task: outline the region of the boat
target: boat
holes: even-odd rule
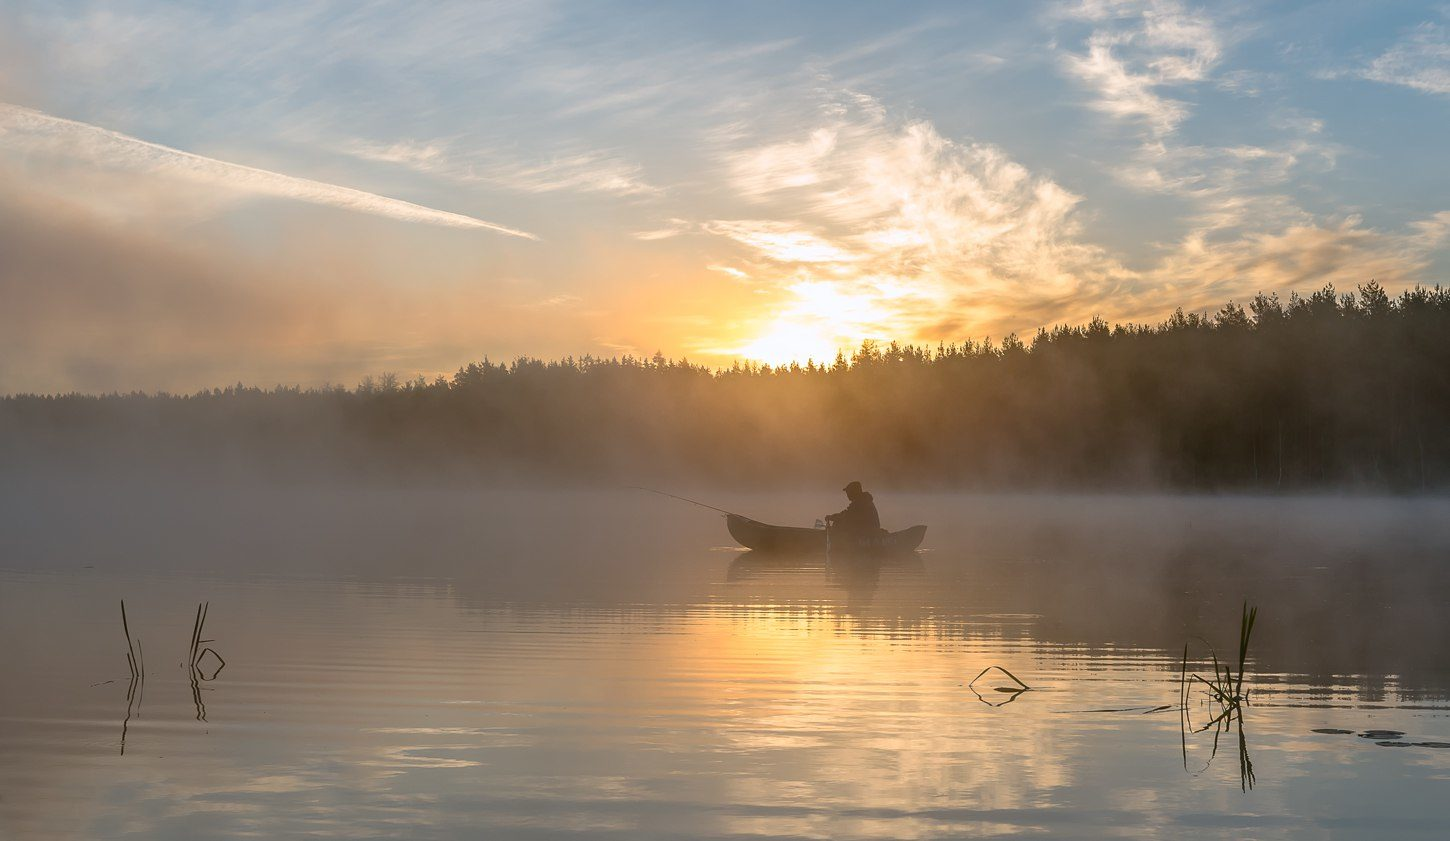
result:
[[[876,554],[908,553],[915,551],[923,541],[927,528],[924,524],[894,532],[882,531],[877,535],[845,537],[825,528],[809,528],[772,525],[734,514],[726,514],[727,527],[732,537],[743,546],[759,552],[809,554],[842,551]]]

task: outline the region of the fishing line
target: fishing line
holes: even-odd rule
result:
[[[732,516],[738,517],[755,522],[752,518],[714,506],[703,503],[693,499],[655,489],[638,486],[628,486],[628,489],[639,490],[671,498],[682,501],[717,512]]]

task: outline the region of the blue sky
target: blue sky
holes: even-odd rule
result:
[[[1352,287],[1373,277],[1393,289],[1445,278],[1450,217],[1444,145],[1450,129],[1450,7],[1436,3],[1183,3],[1175,2],[789,3],[11,3],[0,6],[0,221],[14,221],[0,251],[0,290],[5,293],[0,391],[193,387],[237,380],[315,384],[385,370],[433,375],[480,356],[665,353],[708,361],[824,357],[867,338],[938,342],[1090,319],[1159,320],[1178,306],[1206,310],[1262,292]]]

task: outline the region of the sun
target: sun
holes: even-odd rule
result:
[[[838,282],[822,281],[801,281],[788,286],[789,299],[774,318],[768,321],[762,330],[734,349],[734,353],[747,359],[776,366],[809,361],[830,362],[841,351],[853,348],[866,339],[892,334],[896,314],[890,304],[890,299],[872,286],[847,286]]]
[[[835,339],[817,326],[781,318],[772,323],[768,329],[737,350],[738,355],[750,360],[776,366],[807,362],[812,359],[819,362],[828,361],[834,358],[839,348]]]

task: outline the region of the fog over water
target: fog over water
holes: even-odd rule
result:
[[[1203,633],[1197,624],[1223,622],[1245,598],[1264,607],[1264,627],[1286,632],[1263,644],[1304,659],[1305,668],[1397,671],[1390,666],[1408,661],[1443,670],[1450,662],[1438,646],[1411,643],[1439,638],[1450,623],[1439,601],[1450,578],[1450,500],[1438,497],[1334,496],[1005,495],[892,492],[877,490],[884,525],[892,529],[925,522],[930,530],[921,556],[934,585],[927,611],[983,608],[1043,614],[1041,624],[1079,642],[1171,642],[1184,632]],[[342,485],[326,479],[284,484],[234,476],[229,480],[173,478],[37,479],[5,482],[0,525],[0,552],[6,567],[59,573],[273,575],[389,581],[399,578],[447,580],[462,593],[500,601],[564,603],[685,602],[700,600],[736,547],[717,513],[625,487]],[[845,503],[834,490],[756,493],[699,487],[673,490],[769,522],[804,526]]]
[[[921,494],[874,487],[884,526],[929,525],[922,553],[865,567],[739,551],[717,513],[624,487],[357,485],[322,480],[10,477],[0,500],[0,613],[10,679],[0,684],[0,827],[15,837],[278,837],[312,832],[419,837],[940,837],[1065,831],[1088,837],[1163,837],[1203,823],[1273,836],[1437,837],[1437,792],[1450,777],[1450,752],[1428,746],[1450,741],[1450,617],[1450,501],[1437,498]],[[1241,780],[1235,735],[1181,734],[1174,705],[1184,644],[1197,670],[1208,670],[1208,647],[1231,656],[1242,602],[1260,607],[1250,656],[1245,737],[1256,780]],[[695,487],[670,489],[766,521],[804,525],[844,504],[835,489],[762,493]],[[209,602],[205,637],[227,664],[213,680],[187,685],[184,648],[198,602]],[[118,599],[126,599],[130,632],[146,645],[145,692],[129,705]],[[965,686],[986,666],[1002,665],[1034,688],[1020,696]],[[1378,728],[1405,732],[1399,751],[1354,734]]]

